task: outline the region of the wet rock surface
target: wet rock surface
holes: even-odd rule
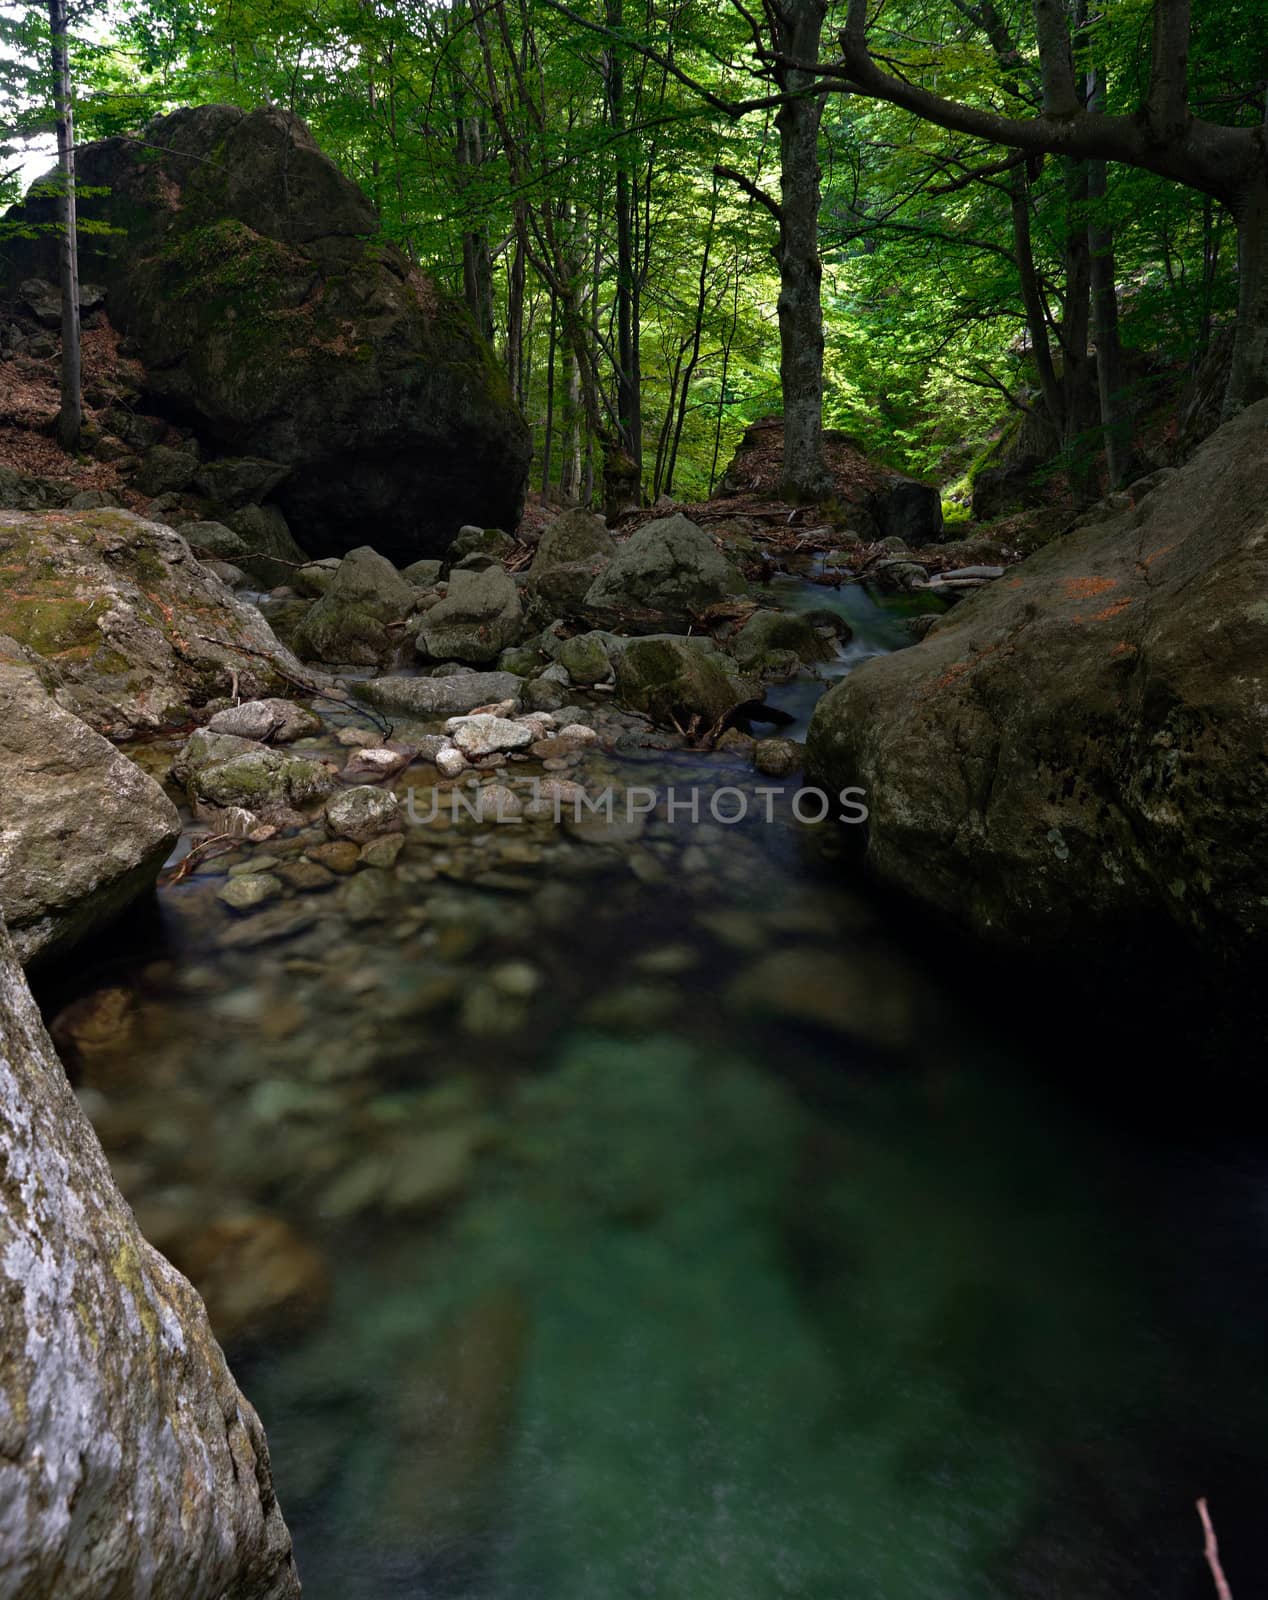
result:
[[[0,1536],[9,1588],[35,1600],[91,1600],[121,1592],[208,1600],[233,1593],[265,1600],[297,1600],[300,1590],[287,1529],[273,1489],[267,1444],[257,1415],[235,1386],[197,1293],[143,1237],[51,1047],[0,920],[0,1139],[7,1175],[0,1204],[0,1326],[4,1347],[5,1446],[0,1464]]]

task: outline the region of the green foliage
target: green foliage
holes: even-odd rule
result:
[[[490,264],[496,347],[535,433],[551,486],[575,493],[602,452],[586,413],[586,370],[593,371],[599,427],[614,426],[617,269],[615,209],[618,179],[632,185],[633,268],[640,337],[645,489],[706,496],[747,423],[779,408],[775,220],[713,168],[722,163],[769,190],[778,188],[774,109],[732,119],[708,101],[762,98],[770,75],[755,58],[745,14],[730,0],[588,0],[452,0],[119,0],[75,46],[80,137],[113,135],[184,102],[272,103],[296,112],[378,206],[384,234],[452,291],[462,293],[464,255]],[[967,176],[1001,153],[883,105],[830,95],[822,132],[826,419],[892,465],[952,482],[964,474],[1015,404],[1039,405],[1033,343],[1024,318],[1007,175]],[[1133,383],[1141,389],[1192,361],[1235,308],[1235,232],[1218,206],[1142,171],[1113,169],[1105,202],[1072,207],[1060,162],[1050,162],[1025,185],[1037,276],[1060,364],[1066,243],[1093,221],[1113,226],[1123,334]],[[910,76],[964,100],[1029,114],[1038,80],[1030,7],[1022,0],[1000,0],[1016,48],[1005,60],[952,0],[888,0],[877,40]],[[1195,109],[1222,121],[1250,122],[1262,116],[1261,50],[1268,0],[1197,7],[1191,68]],[[0,173],[25,134],[49,126],[39,6],[0,15],[0,62],[14,113],[0,129]],[[1079,65],[1104,71],[1111,111],[1135,107],[1141,93],[1150,0],[1114,0],[1078,39]],[[616,123],[609,92],[614,61],[623,70],[626,102]],[[524,284],[518,347],[513,332],[518,272]],[[470,124],[478,131],[476,159],[459,135]],[[827,18],[826,41],[842,22],[839,5]]]

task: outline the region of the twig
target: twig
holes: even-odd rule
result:
[[[1232,1591],[1225,1577],[1219,1558],[1218,1544],[1205,1497],[1197,1499],[1196,1506],[1205,1534],[1204,1552],[1205,1558],[1210,1569],[1219,1600],[1233,1600]]]
[[[330,694],[290,674],[268,653],[240,643],[198,634],[196,638],[224,649],[233,649],[265,661],[277,675],[310,697],[324,700],[343,709],[363,715],[373,722],[386,739],[391,739],[394,726],[366,703]]]
[[[230,841],[236,844],[241,842],[241,836],[228,833],[223,833],[208,836],[192,847],[171,872],[160,877],[159,881],[160,887],[170,887],[182,881],[189,873],[198,859],[213,845]]]

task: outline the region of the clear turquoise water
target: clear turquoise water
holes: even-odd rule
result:
[[[1078,1008],[1059,985],[1013,1004],[1012,978],[947,936],[898,924],[860,890],[836,837],[781,812],[737,829],[652,826],[640,840],[597,844],[531,833],[540,858],[499,863],[513,886],[481,887],[480,875],[524,830],[447,841],[409,841],[376,907],[316,896],[317,918],[290,937],[247,949],[225,946],[212,873],[164,892],[158,919],[95,956],[70,987],[81,995],[114,986],[128,1006],[123,1034],[75,1068],[124,1187],[153,1237],[175,1255],[210,1217],[278,1217],[329,1273],[328,1299],[231,1342],[236,1369],[269,1429],[276,1478],[310,1600],[1119,1600],[1208,1596],[1194,1497],[1209,1494],[1239,1600],[1263,1589],[1268,1422],[1264,1377],[1268,1167],[1252,1143],[1188,1125],[1185,1050]],[[726,757],[645,755],[599,760],[599,775],[748,786],[756,780]],[[489,999],[492,976],[514,963],[538,974],[533,994]],[[1113,1033],[1112,1079],[1098,1077],[1097,1052]]]

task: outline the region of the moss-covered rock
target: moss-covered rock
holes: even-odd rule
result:
[[[663,636],[633,639],[616,660],[617,689],[623,703],[665,725],[686,727],[694,718],[711,727],[740,700],[733,683],[708,653],[677,637]]]
[[[1268,402],[1259,402],[1214,434],[1179,473],[1133,508],[1070,532],[952,610],[913,648],[864,662],[819,701],[807,737],[807,769],[834,792],[855,784],[866,790],[868,861],[878,875],[914,897],[1000,941],[1064,950],[1078,943],[1120,953],[1135,934],[1145,950],[1179,930],[1205,952],[1247,958],[1268,940],[1268,556],[1263,507],[1268,493]]]
[[[22,961],[61,953],[108,922],[139,895],[150,889],[181,829],[178,814],[157,783],[53,699],[57,681],[10,642],[0,641],[0,906]]]
[[[304,672],[297,660],[279,643],[257,609],[238,599],[192,552],[180,534],[120,509],[32,513],[0,511],[0,630],[56,669],[59,700],[99,731],[118,738],[183,724],[202,704],[233,691],[251,698],[286,692]]]
[[[153,399],[196,420],[203,435],[234,456],[250,453],[293,470],[273,491],[305,548],[314,555],[340,552],[366,540],[400,560],[442,552],[464,523],[515,526],[521,507],[531,443],[500,368],[465,310],[419,273],[396,247],[375,242],[377,219],[360,190],[323,155],[302,122],[278,108],[206,106],[176,111],[150,125],[140,138],[115,137],[77,150],[78,181],[100,193],[83,195],[80,216],[119,231],[81,234],[82,271],[108,287],[111,318],[136,345]],[[55,276],[55,229],[6,247],[7,277]],[[52,222],[51,201],[36,199],[20,208],[25,222]]]

